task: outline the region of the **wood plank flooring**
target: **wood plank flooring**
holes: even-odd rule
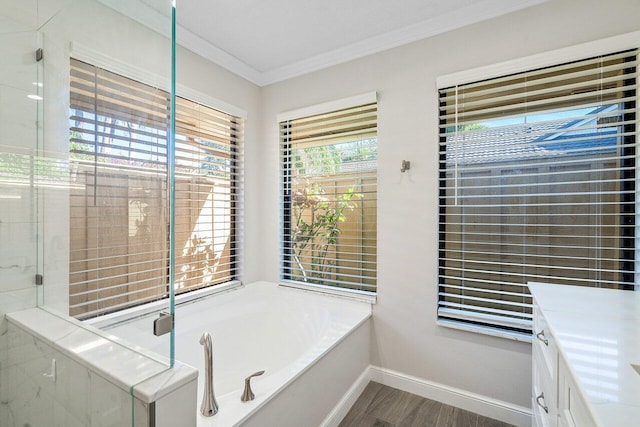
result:
[[[374,382],[370,382],[344,419],[339,427],[489,427],[507,427],[511,425],[499,421],[481,416],[477,414],[427,399]]]

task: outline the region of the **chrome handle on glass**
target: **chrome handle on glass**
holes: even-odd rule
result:
[[[547,340],[544,334],[544,330],[543,330],[535,335],[541,341],[547,346],[548,346],[548,338]]]
[[[251,389],[251,387],[250,382],[251,378],[262,375],[266,371],[262,370],[264,371],[259,371],[252,374],[245,379],[245,385],[243,393],[241,397],[241,401],[244,402],[254,400],[255,396]]]
[[[536,402],[548,415],[549,411],[548,408],[544,403],[544,393],[541,393],[540,395],[536,397]],[[541,401],[542,399],[543,403],[541,403]]]

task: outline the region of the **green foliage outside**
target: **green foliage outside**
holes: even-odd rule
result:
[[[320,282],[335,273],[337,257],[331,256],[332,251],[336,249],[342,226],[347,220],[347,214],[357,208],[359,200],[363,199],[363,194],[357,192],[353,186],[343,193],[329,195],[324,187],[313,180],[314,176],[323,177],[322,181],[330,181],[332,177],[344,173],[343,166],[348,163],[376,159],[375,139],[318,146],[294,150],[292,165],[296,176],[305,177],[304,183],[294,190],[292,195],[291,240],[292,256],[304,281]]]
[[[28,184],[31,185],[42,185],[64,183],[68,182],[68,167],[66,161],[59,159],[31,153],[26,154],[20,153],[4,152],[0,151],[0,182],[8,183],[12,185]]]
[[[319,184],[308,184],[306,187],[296,190],[292,198],[292,247],[293,257],[305,281],[312,279],[326,279],[335,271],[336,259],[328,256],[330,252],[337,245],[339,236],[341,232],[340,227],[347,219],[345,213],[352,210],[357,206],[356,201],[364,196],[350,187],[345,193],[338,195],[334,201],[328,199],[325,195],[324,189]],[[308,258],[311,264],[305,267],[302,258]]]

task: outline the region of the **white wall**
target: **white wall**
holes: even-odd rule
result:
[[[249,197],[258,198],[261,214],[258,225],[250,224],[258,234],[252,234],[253,240],[262,242],[262,279],[278,281],[278,139],[276,115],[281,112],[375,90],[379,92],[378,302],[374,308],[372,362],[376,365],[526,407],[530,407],[530,344],[445,328],[436,325],[438,233],[438,105],[435,80],[437,76],[521,57],[640,29],[640,3],[636,0],[553,0],[545,4],[351,62],[266,87],[262,90],[260,134],[263,140],[257,155],[262,158],[262,184]],[[404,175],[399,172],[401,159],[411,160],[412,170]]]

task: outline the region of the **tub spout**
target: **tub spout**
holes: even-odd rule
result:
[[[210,334],[205,331],[199,341],[204,347],[205,369],[205,383],[203,399],[200,410],[202,414],[207,417],[215,415],[218,411],[218,405],[216,401],[213,386],[213,369],[212,365],[213,361],[212,354],[212,340]]]

